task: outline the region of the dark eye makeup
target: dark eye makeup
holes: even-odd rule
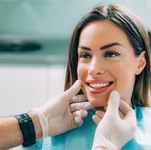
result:
[[[80,58],[91,58],[91,57],[88,53],[84,53],[84,52],[80,54]]]
[[[105,52],[104,56],[107,57],[115,57],[120,55],[120,54],[114,51],[109,51]]]

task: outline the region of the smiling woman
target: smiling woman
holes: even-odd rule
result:
[[[99,148],[100,143],[107,144],[110,150],[116,149],[129,150],[134,150],[151,149],[151,145],[150,141],[146,140],[151,138],[151,113],[149,96],[151,88],[151,78],[150,74],[151,70],[150,65],[150,45],[148,35],[143,25],[137,16],[127,9],[117,4],[112,4],[110,5],[98,6],[80,20],[75,29],[72,36],[69,50],[66,74],[65,86],[65,90],[70,89],[77,79],[83,84],[80,93],[84,93],[88,101],[96,107],[100,113],[96,113],[97,116],[101,121],[96,129],[97,122],[94,119],[95,110],[89,110],[82,126],[63,134],[44,139],[43,144],[43,149],[45,149],[47,143],[48,149],[59,150],[92,150],[93,139],[97,145],[93,148]],[[135,132],[136,122],[138,126],[135,134],[132,140],[125,138]],[[106,113],[104,106],[108,106]],[[94,133],[99,129],[98,135]],[[111,95],[115,92],[115,96]],[[130,121],[126,119],[130,117]],[[132,124],[133,128],[129,128]],[[105,137],[103,137],[103,133],[105,133]],[[120,142],[124,139],[124,143]],[[106,119],[107,116],[111,119]],[[118,106],[120,100],[120,106]],[[96,139],[96,135],[99,137]],[[104,112],[101,111],[103,108]]]
[[[65,86],[65,90],[72,86],[74,82],[78,79],[82,82],[82,88],[81,93],[85,94],[89,102],[98,108],[108,105],[108,99],[109,95],[113,90],[117,90],[120,94],[120,98],[122,99],[132,107],[133,107],[136,113],[137,121],[139,125],[136,135],[122,150],[136,149],[151,148],[151,144],[145,140],[151,133],[146,132],[151,130],[145,122],[149,122],[151,113],[150,102],[149,96],[151,88],[151,78],[150,74],[151,70],[150,65],[150,47],[149,38],[146,30],[144,26],[138,17],[132,12],[126,8],[116,4],[111,5],[99,6],[95,8],[89,13],[84,16],[79,22],[76,27],[72,36],[69,51],[69,57],[67,66]],[[93,132],[93,128],[91,124],[91,127],[87,127],[84,129],[89,128],[89,134]],[[91,120],[87,120],[86,124],[90,124]],[[93,114],[89,113],[89,117]],[[140,144],[139,140],[143,141]],[[65,135],[70,136],[71,134]],[[144,120],[147,118],[149,120]],[[74,140],[71,141],[74,143]]]

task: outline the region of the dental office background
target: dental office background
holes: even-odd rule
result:
[[[73,30],[80,18],[98,4],[104,3],[117,2],[129,8],[139,16],[149,31],[151,31],[151,0],[0,0],[0,116],[10,115],[29,111],[33,108],[42,106],[47,100],[63,91],[65,72],[67,59],[67,55],[70,38]]]
[[[81,17],[95,6],[101,3],[119,2],[121,4],[129,8],[137,14],[142,20],[149,31],[151,31],[151,0],[81,0],[0,0],[0,116],[16,114],[17,113],[27,112],[34,107],[39,107],[49,99],[63,91],[65,71],[67,59],[67,55],[70,38],[73,30],[75,26]]]

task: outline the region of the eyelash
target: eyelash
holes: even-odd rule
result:
[[[106,52],[104,56],[107,57],[115,57],[121,55],[119,53],[115,52]],[[110,56],[113,55],[115,56]]]
[[[104,54],[104,57],[110,58],[110,57],[115,57],[120,55],[119,53],[116,52],[107,52]],[[91,58],[90,54],[87,53],[82,53],[80,54],[80,58],[84,58],[85,59]],[[111,56],[112,55],[112,56]],[[114,56],[113,56],[114,55]]]
[[[91,57],[88,53],[81,53],[80,56],[80,58],[84,58],[84,59],[88,58],[92,58]]]

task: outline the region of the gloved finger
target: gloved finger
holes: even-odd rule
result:
[[[129,106],[131,105],[128,105],[125,101],[124,102],[121,98],[119,108],[123,114],[127,114],[127,112],[132,110],[133,109]]]
[[[133,123],[134,128],[136,125],[136,115],[134,110],[132,110],[128,111],[128,112],[124,118],[123,119],[128,122]]]
[[[80,102],[87,101],[87,100],[84,94],[80,94],[82,95],[77,95],[72,98],[71,98],[69,102],[71,103],[75,103]]]
[[[70,110],[71,112],[79,110],[81,110],[85,109],[86,110],[92,109],[95,107],[89,102],[79,102],[81,103],[76,103],[70,104]]]
[[[72,113],[73,117],[74,118],[78,117],[83,118],[87,116],[88,112],[85,110],[78,110],[80,111],[76,111]]]
[[[83,119],[80,117],[76,117],[74,118],[74,122],[76,126],[76,127],[80,127],[83,123]]]
[[[128,105],[125,101],[121,100],[120,103],[120,108],[121,112],[125,115],[124,120],[126,120],[130,122],[133,122],[134,125],[136,125],[136,116],[135,111],[129,106],[131,105]]]
[[[122,118],[126,117],[125,116],[121,110],[119,108],[119,116]],[[104,108],[105,112],[107,110],[107,106],[105,106]]]
[[[105,113],[104,111],[98,110],[94,113],[96,113],[96,115],[102,119],[104,117]]]
[[[81,84],[79,80],[77,80],[68,90],[61,94],[63,95],[60,96],[64,97],[61,99],[65,99],[69,101],[79,92],[81,88]]]
[[[125,116],[123,112],[119,109],[119,116],[122,118],[126,117]]]
[[[106,114],[112,115],[116,115],[117,117],[119,108],[120,98],[119,93],[116,91],[112,91],[109,96],[107,109]]]
[[[93,114],[92,119],[97,126],[101,120],[101,118],[96,115],[94,115]]]

